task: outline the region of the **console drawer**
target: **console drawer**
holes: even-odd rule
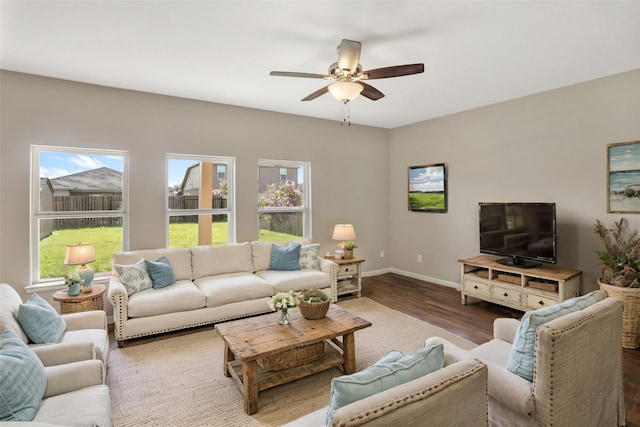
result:
[[[506,302],[512,304],[521,305],[522,292],[519,290],[497,286],[493,286],[491,289],[491,296],[495,299]]]
[[[538,296],[539,295],[528,294],[526,304],[528,308],[533,309],[537,309],[553,305],[558,303],[558,299],[551,298]]]
[[[490,296],[489,285],[485,283],[467,279],[465,282],[465,293],[471,295],[486,296]]]

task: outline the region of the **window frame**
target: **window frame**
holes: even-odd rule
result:
[[[294,213],[301,212],[303,215],[302,225],[303,223],[303,239],[312,239],[312,225],[311,168],[311,163],[307,161],[275,160],[271,159],[258,159],[257,172],[257,184],[258,190],[260,183],[260,168],[263,167],[295,168],[297,169],[302,168],[302,186],[296,181],[297,186],[302,188],[303,198],[303,205],[294,207],[264,207],[258,206],[257,214],[258,230],[258,236],[257,240],[260,240],[260,214],[267,213],[293,212]],[[260,195],[259,190],[256,195],[258,199]],[[281,176],[279,171],[278,176]]]
[[[35,145],[31,145],[31,178],[30,189],[31,193],[30,202],[30,285],[27,290],[32,291],[38,289],[42,290],[63,284],[63,277],[41,279],[40,274],[40,220],[52,219],[97,218],[115,217],[122,218],[122,251],[128,250],[129,244],[129,151],[120,150],[70,147]],[[53,211],[40,211],[40,155],[44,152],[86,155],[111,156],[122,157],[123,163],[122,201],[120,210],[70,211],[59,212]],[[96,279],[107,277],[112,273],[109,272],[96,273]]]
[[[165,157],[165,187],[167,187],[169,182],[169,164],[170,160],[191,160],[195,162],[200,162],[204,161],[216,164],[225,164],[226,168],[226,177],[224,178],[227,182],[227,208],[197,209],[169,209],[169,204],[168,197],[165,197],[165,210],[166,214],[165,225],[165,247],[170,248],[169,234],[170,217],[175,216],[208,215],[215,215],[226,214],[228,222],[228,230],[227,243],[235,243],[236,239],[236,226],[235,191],[235,157],[216,156],[206,155],[193,155],[174,153],[167,153]],[[218,171],[216,170],[215,176],[218,180]]]

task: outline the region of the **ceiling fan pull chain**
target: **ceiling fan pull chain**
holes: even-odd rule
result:
[[[341,123],[341,127],[343,124],[347,123],[349,127],[351,125],[350,118],[350,102],[347,100],[342,100],[341,104],[341,108],[343,115],[343,122]]]

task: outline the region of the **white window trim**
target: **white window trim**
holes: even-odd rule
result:
[[[127,151],[70,147],[51,146],[31,145],[31,179],[30,186],[31,190],[30,207],[31,216],[30,227],[30,284],[24,288],[29,293],[39,291],[61,289],[65,287],[63,280],[59,278],[40,280],[39,275],[39,220],[60,217],[68,218],[77,217],[106,217],[121,217],[123,225],[122,238],[123,251],[127,251],[129,247],[129,211],[128,207],[129,199],[129,159]],[[122,211],[86,211],[63,213],[50,212],[40,213],[40,156],[41,152],[56,152],[90,154],[105,156],[118,156],[123,158]],[[101,277],[108,277],[111,273],[97,273],[95,280],[99,281]]]
[[[228,243],[236,243],[236,221],[235,214],[236,210],[235,201],[235,157],[227,157],[203,155],[192,155],[172,153],[167,153],[165,161],[165,183],[164,187],[166,188],[169,180],[169,161],[173,159],[178,160],[188,160],[214,162],[220,164],[225,164],[227,169],[226,173],[227,189],[227,208],[221,209],[169,209],[167,196],[165,199],[166,225],[165,228],[165,246],[169,249],[169,221],[171,216],[218,214],[226,214],[228,221]]]
[[[311,226],[312,222],[311,189],[311,162],[299,161],[263,159],[258,159],[257,177],[259,182],[260,175],[259,168],[264,167],[302,168],[303,187],[303,206],[293,207],[264,207],[258,206],[258,218],[260,213],[294,212],[303,212],[303,238],[312,239],[312,233]]]

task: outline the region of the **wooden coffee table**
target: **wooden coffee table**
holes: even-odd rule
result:
[[[258,412],[258,392],[335,367],[341,367],[345,375],[356,371],[354,331],[371,326],[371,323],[332,304],[325,318],[314,320],[303,319],[297,308],[290,311],[292,322],[288,325],[277,324],[278,313],[274,313],[222,323],[214,326],[225,342],[224,375],[231,376],[243,395],[245,412],[250,415]],[[263,370],[258,364],[258,360],[301,349],[306,346],[316,345],[324,342],[324,358],[284,369],[271,371]]]

